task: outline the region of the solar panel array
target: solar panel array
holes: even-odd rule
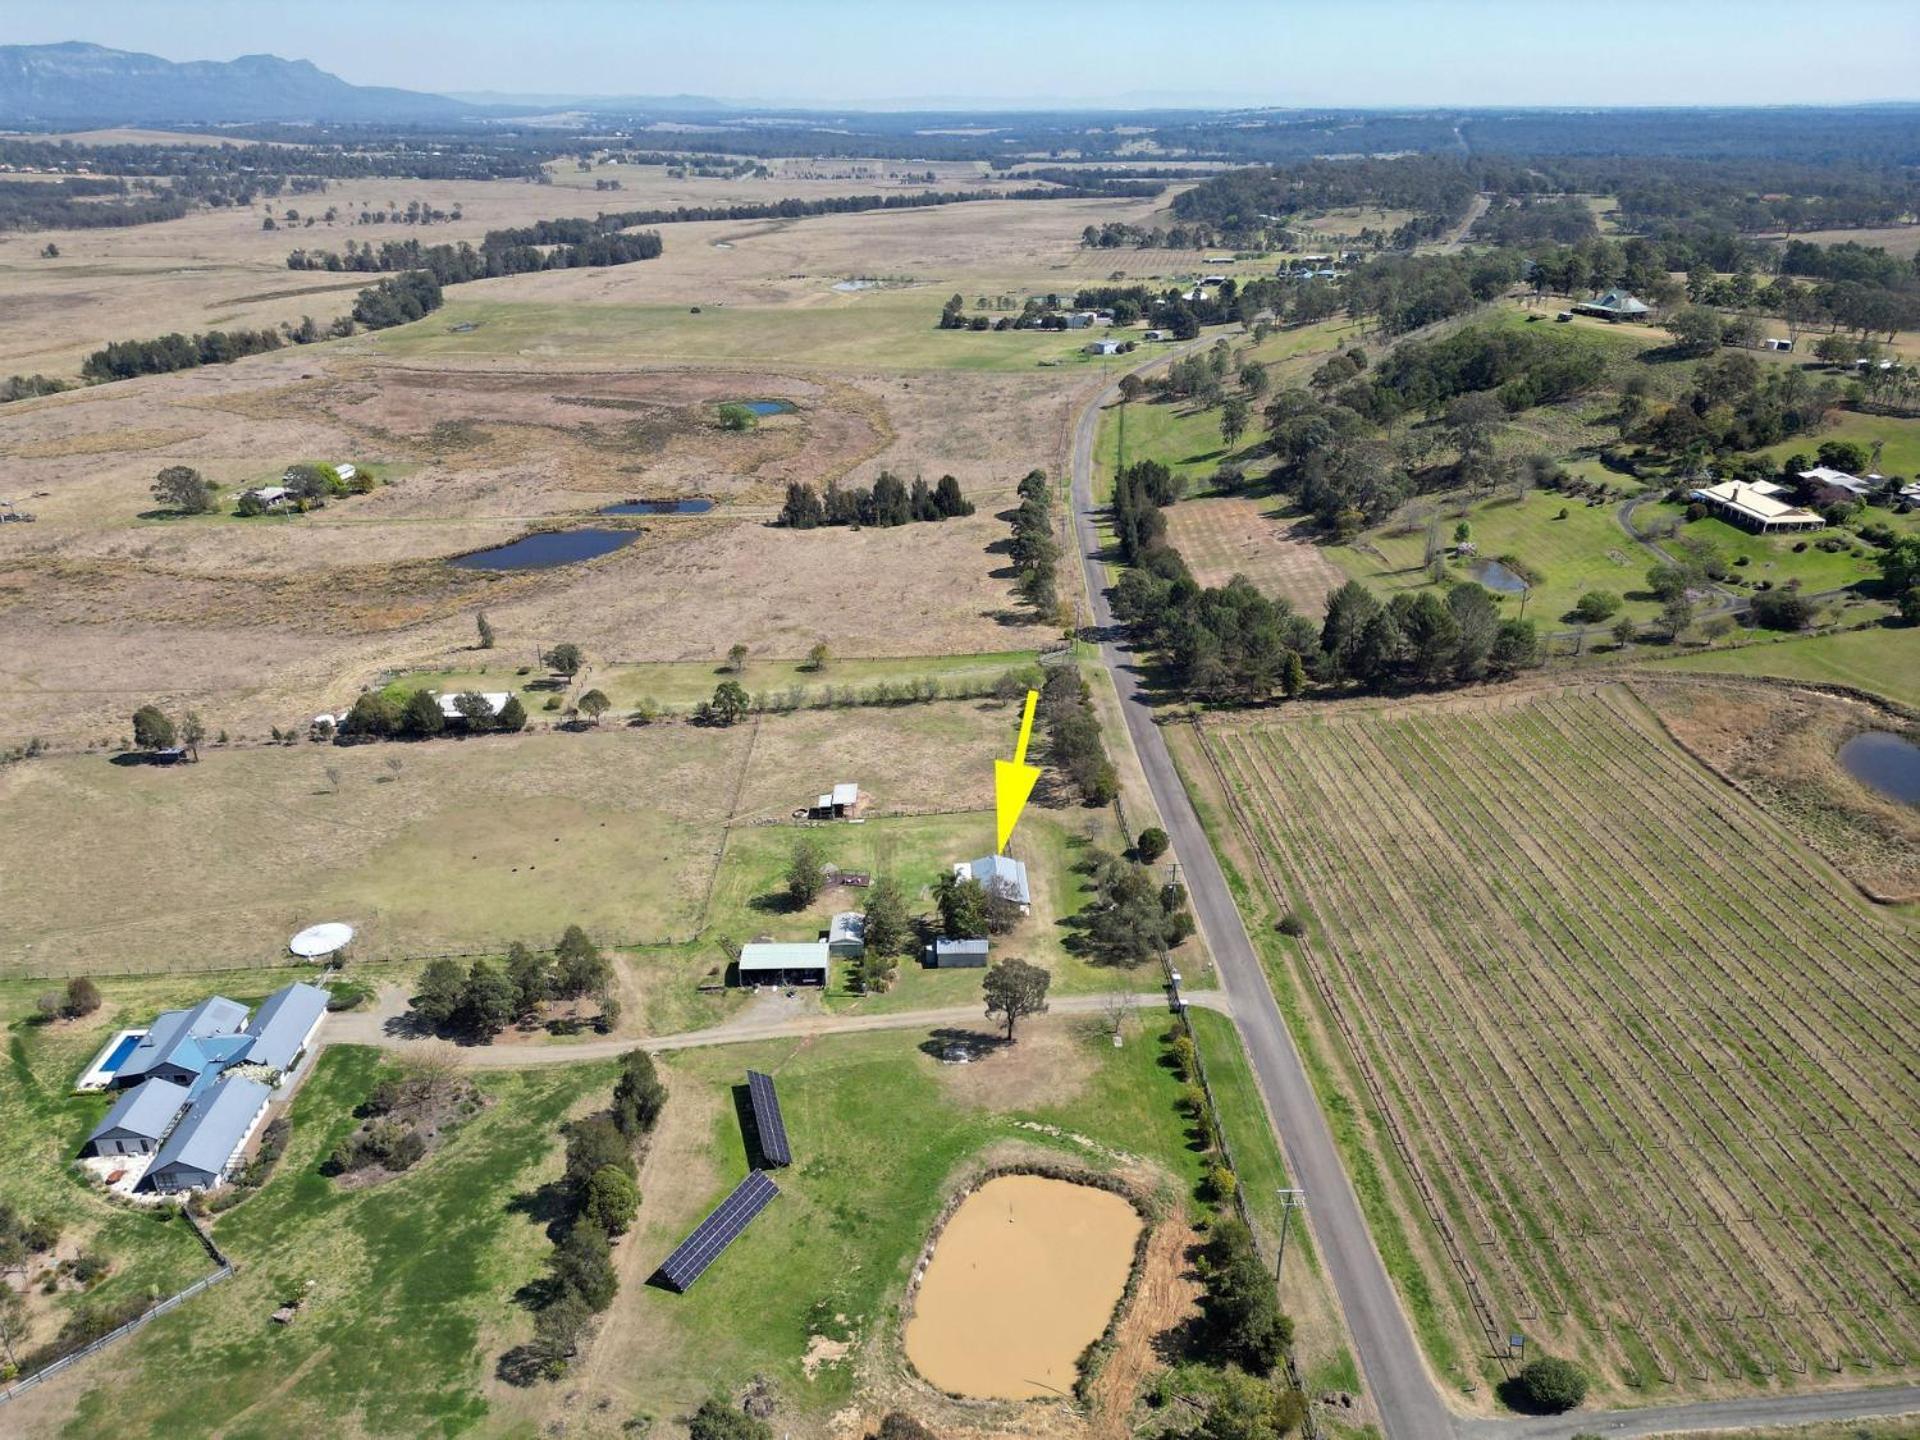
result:
[[[772,1077],[764,1073],[748,1070],[747,1075],[751,1108],[759,1141],[761,1156],[769,1166],[791,1166],[792,1156],[779,1102]]]
[[[721,1204],[702,1221],[661,1266],[658,1273],[661,1280],[677,1292],[684,1293],[780,1191],[764,1170],[750,1172]]]

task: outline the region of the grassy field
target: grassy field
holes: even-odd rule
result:
[[[935,328],[946,295],[928,287],[829,296],[823,304],[785,307],[728,306],[717,308],[637,304],[577,304],[451,299],[439,312],[413,325],[380,333],[380,352],[409,358],[584,357],[637,356],[652,362],[770,365],[799,369],[966,370],[1026,370],[1043,362],[1078,370],[1099,363],[1085,352],[1091,331],[945,331]]]
[[[932,679],[944,687],[970,688],[989,684],[1009,670],[1036,674],[1037,651],[1011,650],[970,654],[832,659],[823,670],[814,671],[805,658],[750,659],[744,671],[736,674],[722,661],[593,664],[572,686],[575,696],[592,687],[602,690],[613,703],[615,717],[649,701],[666,713],[686,713],[711,696],[718,684],[731,678],[753,695],[788,700],[798,691],[803,704],[823,703],[845,687],[862,694],[877,685]],[[401,690],[427,688],[443,693],[510,690],[520,695],[530,715],[539,710],[552,690],[552,677],[542,669],[497,662],[486,666],[426,668],[402,672],[388,682]]]
[[[1783,636],[1728,648],[1688,653],[1658,663],[1659,668],[1734,675],[1764,675],[1823,684],[1843,685],[1878,694],[1911,707],[1920,708],[1920,627],[1879,627],[1871,629],[1813,636]]]
[[[1273,900],[1309,917],[1299,968],[1335,1027],[1358,1044],[1368,1103],[1414,1175],[1438,1196],[1446,1227],[1471,1263],[1486,1311],[1457,1313],[1452,1325],[1466,1355],[1515,1322],[1546,1349],[1582,1360],[1612,1395],[1908,1378],[1915,1333],[1894,1251],[1915,1241],[1911,1222],[1874,1202],[1913,1161],[1898,1114],[1914,1097],[1898,1057],[1915,1042],[1896,994],[1912,930],[1868,910],[1826,869],[1804,862],[1781,830],[1667,746],[1625,691],[1604,689],[1487,705],[1465,702],[1280,724],[1211,726],[1206,747]],[[1743,884],[1755,864],[1791,870],[1794,889]],[[1640,1178],[1627,1190],[1613,1182],[1624,1163]]]
[[[1815,434],[1779,444],[1756,453],[1778,462],[1795,453],[1805,454],[1811,459],[1821,443],[1832,440],[1854,441],[1870,449],[1877,443],[1882,445],[1878,468],[1881,473],[1911,479],[1920,474],[1920,419],[1842,412],[1837,412],[1830,423]]]
[[[1684,521],[1684,508],[1663,502],[1641,506],[1635,517],[1644,530],[1669,522],[1677,524],[1676,539],[1694,539],[1712,544],[1736,566],[1732,573],[1735,582],[1746,586],[1765,579],[1777,586],[1797,580],[1806,591],[1817,593],[1851,586],[1880,574],[1873,558],[1879,549],[1830,528],[1805,535],[1756,535],[1712,516],[1690,522]],[[1853,541],[1847,548],[1832,553],[1820,548],[1820,540],[1837,537]]]

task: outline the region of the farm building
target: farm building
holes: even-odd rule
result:
[[[738,983],[742,986],[772,985],[777,986],[827,986],[829,971],[829,949],[827,940],[808,942],[755,942],[743,946],[737,963]]]
[[[1066,328],[1073,329],[1090,328],[1096,323],[1097,317],[1092,311],[1082,311],[1068,314],[1065,318]]]
[[[123,1093],[87,1140],[82,1152],[98,1156],[147,1155],[156,1151],[190,1097],[189,1088],[169,1080],[155,1078],[146,1081]]]
[[[266,1085],[238,1076],[226,1077],[193,1102],[164,1142],[140,1181],[141,1188],[161,1193],[210,1188],[226,1180],[266,1111],[271,1092]]]
[[[444,721],[457,724],[468,724],[467,718],[457,707],[461,692],[451,693],[435,693]],[[510,692],[478,692],[487,704],[491,715],[498,718],[511,697]]]
[[[1819,515],[1776,498],[1781,488],[1768,482],[1727,481],[1691,492],[1691,496],[1728,522],[1759,533],[1818,529],[1825,523]]]
[[[858,784],[854,782],[842,782],[834,785],[830,792],[820,795],[808,810],[807,818],[814,819],[856,818],[861,803]]]
[[[1098,356],[1109,356],[1121,353],[1123,349],[1123,342],[1107,339],[1092,341],[1084,347],[1086,353]]]
[[[287,486],[276,485],[259,487],[244,492],[257,501],[267,510],[273,510],[282,507],[291,499],[292,492]]]
[[[860,959],[865,954],[865,916],[858,912],[838,912],[832,918],[827,937],[828,952],[831,957],[842,959]]]
[[[1885,478],[1877,475],[1860,477],[1826,466],[1817,466],[1809,470],[1797,473],[1797,478],[1817,492],[1821,490],[1839,491],[1855,498],[1865,497],[1879,487]]]
[[[987,965],[989,942],[986,938],[966,938],[938,937],[930,948],[931,964],[937,968],[979,968]]]
[[[193,1084],[208,1068],[223,1068],[252,1042],[239,1033],[247,1021],[247,1008],[225,997],[214,996],[189,1010],[163,1012],[113,1077],[116,1088],[126,1088],[149,1078],[162,1078],[184,1086]]]
[[[1592,299],[1576,303],[1571,307],[1574,313],[1613,321],[1630,320],[1643,320],[1651,314],[1651,308],[1629,292],[1614,288]]]
[[[1031,896],[1027,869],[1024,862],[1007,855],[991,854],[969,862],[955,864],[953,873],[960,881],[977,880],[987,890],[1016,902],[1024,915],[1030,911]]]
[[[292,1071],[311,1045],[326,1014],[328,992],[318,987],[296,982],[273,993],[262,1002],[245,1031],[251,1042],[244,1054],[245,1063],[284,1073]]]

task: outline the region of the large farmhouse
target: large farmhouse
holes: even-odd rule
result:
[[[1612,289],[1597,297],[1573,304],[1572,313],[1614,321],[1645,320],[1652,314],[1651,308],[1629,292],[1619,289]]]
[[[1691,492],[1691,497],[1728,522],[1759,533],[1819,529],[1826,523],[1819,515],[1778,498],[1785,493],[1784,488],[1771,482],[1726,481]]]

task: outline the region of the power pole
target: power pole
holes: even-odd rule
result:
[[[1276,1264],[1276,1288],[1279,1287],[1292,1215],[1294,1211],[1305,1207],[1305,1190],[1297,1188],[1284,1188],[1277,1191],[1282,1207],[1283,1221]]]

